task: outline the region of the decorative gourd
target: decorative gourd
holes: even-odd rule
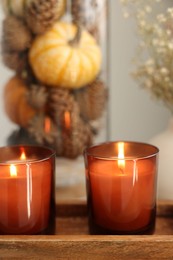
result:
[[[15,15],[19,17],[23,17],[24,13],[24,11],[26,3],[32,1],[30,0],[1,0],[2,2],[3,7],[6,14],[11,14]]]
[[[61,22],[57,22],[51,29],[44,34],[37,37],[36,38],[31,47],[29,55],[30,64],[38,80],[45,84],[56,87],[78,88],[83,86],[93,81],[99,73],[101,65],[101,51],[95,40],[91,34],[84,30],[81,33],[80,37],[78,37],[78,41],[73,40],[77,37],[78,28],[74,25],[69,23]]]
[[[26,127],[30,119],[34,116],[36,112],[27,102],[27,88],[24,83],[19,77],[15,76],[6,84],[4,91],[4,102],[5,110],[9,118],[15,123],[23,127]]]

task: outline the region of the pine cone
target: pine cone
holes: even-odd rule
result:
[[[51,88],[49,93],[49,100],[48,105],[49,103],[48,112],[59,126],[65,125],[64,124],[64,120],[65,112],[69,112],[71,116],[75,117],[79,117],[79,109],[78,105],[70,91],[68,89],[60,88]]]
[[[103,82],[99,80],[97,80],[95,81],[89,85],[76,91],[76,96],[75,96],[78,103],[81,115],[86,121],[90,120],[94,120],[100,118],[104,110],[106,104],[107,96],[107,90]]]
[[[37,115],[31,119],[30,123],[29,121],[28,129],[27,129],[32,138],[39,144],[42,145],[48,144],[53,146],[58,135],[58,132],[56,127],[50,118],[45,116],[46,115],[39,114]]]
[[[44,108],[44,107],[46,104],[48,95],[47,90],[44,86],[39,85],[35,85],[33,83],[29,89],[27,99],[28,99],[28,103],[34,108],[38,110]]]
[[[2,40],[3,38],[2,45],[2,51],[12,51],[19,52],[24,51],[29,48],[31,44],[32,38],[31,34],[29,30],[22,20],[14,16],[9,16],[5,18],[3,22],[3,31]]]
[[[27,55],[27,53],[25,52],[20,52],[22,53],[16,52],[6,52],[2,53],[2,59],[5,65],[9,68],[16,71],[16,72],[20,74],[26,67],[28,62]]]
[[[63,127],[65,128],[58,128],[50,118],[42,114],[39,114],[32,118],[32,119],[29,123],[27,130],[29,134],[34,140],[37,143],[41,145],[48,145],[55,149],[57,156],[64,156],[68,158],[75,158],[80,155],[81,155],[84,149],[91,144],[92,140],[92,132],[90,126],[85,123],[79,118],[72,118],[70,123],[69,128]]]
[[[54,144],[52,144],[52,148],[56,151],[56,156],[62,157],[63,155],[63,145],[62,132],[58,130],[58,133],[55,140]]]
[[[32,32],[36,34],[40,34],[44,33],[47,29],[51,27],[55,21],[59,19],[64,12],[66,4],[66,0],[51,0],[47,1],[43,0],[32,0],[31,2],[26,9],[26,20],[28,25]]]
[[[79,120],[73,123],[72,121],[71,127],[69,130],[69,131],[63,133],[63,156],[67,157],[68,158],[75,158],[82,154],[84,150],[87,146],[91,145],[92,141],[92,133],[89,125],[85,123],[80,119],[77,119]]]
[[[28,60],[27,58],[27,62],[26,66],[23,71],[22,70],[20,75],[21,77],[25,82],[27,86],[32,86],[30,85],[36,84],[37,86],[38,82],[38,81],[33,73],[33,72],[28,61]],[[28,56],[27,57],[28,59]]]

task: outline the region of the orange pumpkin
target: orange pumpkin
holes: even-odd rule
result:
[[[6,84],[4,91],[4,102],[5,110],[9,118],[15,123],[23,127],[26,127],[30,119],[35,115],[36,111],[28,104],[27,99],[27,88],[24,82],[19,77],[15,76]]]
[[[101,67],[101,61],[102,59],[101,50],[92,35],[85,30],[82,31],[78,41],[76,44],[72,44],[77,34],[77,27],[73,24],[62,22],[56,22],[53,27],[44,34],[37,37],[36,38],[31,47],[29,55],[30,64],[37,78],[43,83],[52,86],[57,87],[76,88],[80,88],[93,81],[96,77],[100,71]]]

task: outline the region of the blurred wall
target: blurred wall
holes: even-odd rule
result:
[[[123,18],[121,10],[121,5],[118,0],[110,0],[111,5],[110,12],[110,46],[110,92],[109,115],[110,140],[121,139],[142,141],[146,141],[161,131],[166,127],[170,114],[168,110],[160,103],[152,99],[149,94],[139,87],[135,81],[131,78],[130,73],[132,70],[132,59],[134,55],[136,43],[135,34],[135,27],[132,20]]]

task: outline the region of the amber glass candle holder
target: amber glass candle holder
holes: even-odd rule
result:
[[[152,234],[155,228],[156,208],[157,164],[159,149],[149,144],[133,142],[109,142],[87,148],[84,153],[85,161],[86,173],[87,195],[89,215],[89,225],[91,234]]]
[[[42,234],[53,234],[55,227],[55,208],[54,185],[55,153],[50,149],[42,147],[32,146],[12,146],[10,147],[4,147],[0,148],[0,234],[13,234],[17,235]]]

